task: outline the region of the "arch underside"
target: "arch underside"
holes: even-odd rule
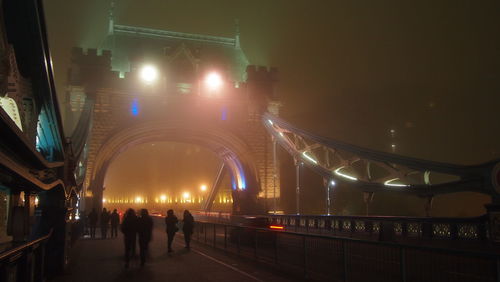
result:
[[[233,187],[234,208],[246,210],[251,208],[254,203],[244,203],[244,201],[253,201],[260,189],[257,171],[250,148],[242,139],[224,128],[209,126],[204,123],[182,120],[170,120],[163,122],[145,122],[117,129],[110,133],[98,150],[90,176],[90,187],[93,193],[101,196],[106,172],[112,162],[122,153],[132,147],[145,143],[167,141],[200,145],[216,154],[226,165],[232,177]]]

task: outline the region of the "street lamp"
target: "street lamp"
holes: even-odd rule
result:
[[[201,185],[200,188],[201,191],[206,191],[207,190],[207,186],[205,185]]]
[[[160,197],[160,201],[163,203],[165,203],[167,198],[166,195],[161,195]]]
[[[157,80],[158,76],[158,71],[156,67],[152,65],[146,65],[142,67],[140,71],[140,77],[144,82],[148,84],[152,83]]]
[[[205,79],[205,84],[208,90],[214,92],[218,91],[222,88],[223,84],[223,80],[221,75],[219,73],[215,72],[212,72],[208,74]]]

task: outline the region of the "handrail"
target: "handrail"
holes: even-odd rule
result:
[[[304,233],[292,231],[281,231],[271,230],[266,228],[222,223],[218,223],[202,221],[196,221],[203,224],[208,224],[232,227],[235,228],[241,228],[257,230],[268,232],[279,233],[284,233],[296,236],[316,238],[326,239],[331,240],[339,240],[353,242],[372,244],[387,246],[392,247],[402,247],[410,249],[416,249],[432,251],[443,253],[450,253],[462,255],[468,255],[478,257],[499,258],[498,252],[494,250],[488,251],[482,251],[459,249],[447,248],[423,245],[415,245],[396,242],[382,241],[369,240],[357,238],[334,236],[329,236],[320,234]]]
[[[39,238],[29,242],[22,245],[6,251],[2,253],[0,253],[0,261],[5,259],[10,256],[25,249],[38,243],[42,241],[46,240],[50,238],[53,232],[53,230],[51,230],[48,234]]]

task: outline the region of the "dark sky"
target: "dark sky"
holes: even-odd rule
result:
[[[282,115],[294,123],[317,133],[351,143],[389,152],[391,142],[389,130],[396,129],[397,153],[431,160],[468,164],[480,163],[500,157],[500,16],[500,1],[398,1],[349,1],[317,0],[308,1],[270,0],[241,1],[233,0],[208,1],[204,0],[131,0],[123,1],[117,0],[117,23],[185,32],[225,36],[234,36],[234,19],[239,19],[242,47],[251,63],[278,67],[279,73],[277,90],[283,101]],[[107,10],[110,2],[101,0],[51,0],[45,2],[50,41],[60,97],[64,92],[65,76],[71,46],[97,47],[103,40],[107,30]]]

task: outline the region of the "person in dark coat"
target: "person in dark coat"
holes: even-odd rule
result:
[[[185,243],[186,244],[185,248],[190,249],[190,245],[191,237],[193,233],[194,225],[194,219],[191,213],[187,210],[185,210],[183,214],[183,225],[182,227],[184,235]]]
[[[173,251],[172,248],[172,243],[174,239],[175,234],[178,230],[177,224],[178,220],[174,213],[172,209],[171,209],[167,211],[167,216],[165,219],[166,227],[166,231],[168,239],[168,251],[169,253]]]
[[[90,230],[90,236],[91,238],[95,238],[96,228],[98,217],[98,215],[94,207],[90,213],[89,212],[88,219]]]
[[[102,239],[106,239],[107,235],[107,232],[110,219],[110,215],[106,208],[103,208],[103,210],[101,214],[101,222],[100,220],[101,225],[101,229]]]
[[[141,214],[137,221],[138,232],[141,263],[142,267],[145,263],[146,258],[148,251],[148,247],[152,237],[153,221],[151,217],[148,213],[148,209],[141,209]]]
[[[125,255],[125,268],[129,268],[129,263],[132,252],[135,248],[137,229],[137,217],[135,211],[132,209],[128,209],[125,214],[121,226],[121,231],[124,235]]]
[[[117,212],[117,209],[114,209],[113,212],[110,217],[111,231],[111,238],[116,237],[117,237],[117,231],[119,223],[120,220],[119,215]]]

